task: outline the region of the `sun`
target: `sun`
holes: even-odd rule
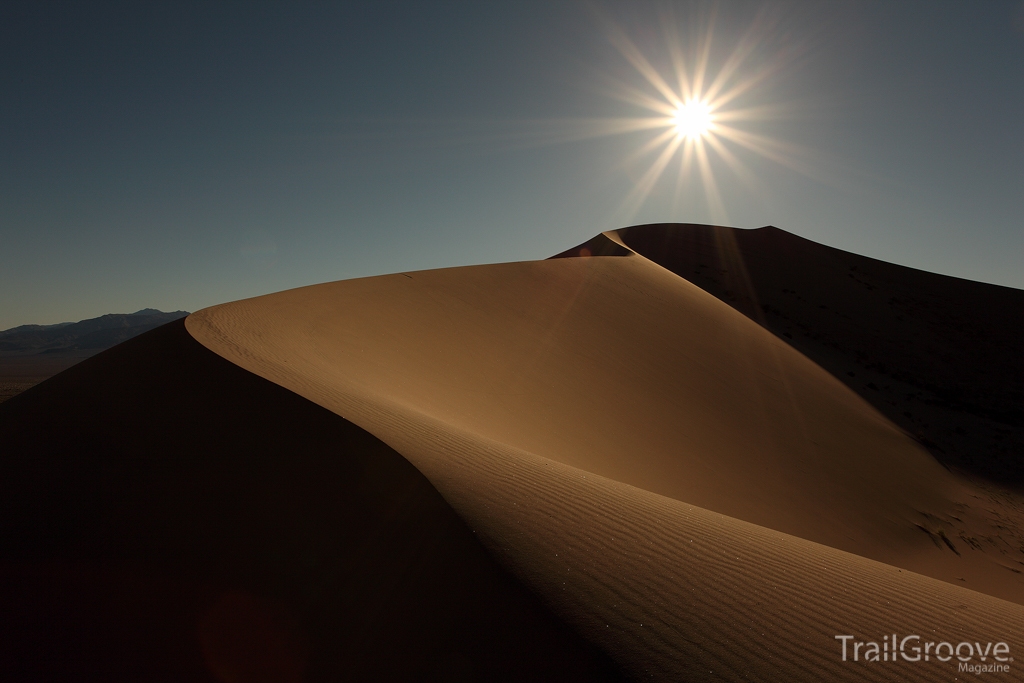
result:
[[[611,43],[640,79],[600,73],[600,92],[641,111],[615,118],[567,120],[571,132],[554,134],[551,139],[572,140],[615,135],[643,135],[646,139],[622,161],[632,185],[616,212],[632,217],[671,168],[677,168],[672,213],[694,198],[703,198],[714,220],[724,222],[729,220],[715,170],[730,170],[736,179],[756,193],[765,191],[758,179],[746,166],[744,157],[759,156],[814,179],[821,179],[811,150],[751,128],[769,129],[766,123],[785,120],[796,112],[795,106],[779,100],[772,81],[803,53],[799,50],[780,49],[787,44],[772,11],[761,12],[731,51],[712,50],[714,15],[685,22],[676,20],[669,5],[660,20],[665,46],[637,44],[610,16],[595,10],[595,17]],[[642,47],[648,47],[655,59],[649,59]],[[686,37],[681,31],[689,25]]]
[[[766,134],[773,123],[799,115],[795,104],[782,101],[772,83],[795,61],[803,58],[804,49],[791,45],[774,10],[762,10],[732,50],[712,50],[714,18],[696,15],[693,21],[677,21],[668,4],[660,20],[665,46],[638,44],[609,16],[595,8],[594,17],[615,49],[633,69],[623,76],[598,71],[598,91],[630,107],[617,117],[554,119],[524,126],[531,144],[553,144],[617,135],[635,136],[639,145],[625,156],[621,164],[631,186],[615,211],[616,222],[630,221],[666,175],[677,170],[670,212],[690,210],[696,200],[705,202],[712,220],[725,225],[729,218],[715,172],[727,170],[752,193],[763,195],[768,191],[744,161],[758,156],[820,182],[824,171],[814,160],[814,150]],[[649,47],[654,59],[649,59],[642,47]]]
[[[714,126],[711,107],[706,101],[698,100],[690,100],[677,109],[673,114],[674,130],[680,136],[692,140],[700,139],[706,136]]]

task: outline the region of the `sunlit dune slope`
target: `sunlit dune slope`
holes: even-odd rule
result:
[[[617,680],[618,674],[608,658],[569,629],[496,562],[425,478],[398,453],[350,422],[209,352],[176,321],[85,361],[0,405],[0,677],[5,681],[261,681],[274,682],[360,680]]]
[[[432,465],[418,460],[407,440],[408,425],[426,421],[466,437],[515,449],[668,498],[1018,602],[1024,602],[1019,512],[956,479],[910,438],[817,365],[723,302],[648,260],[635,255],[557,260],[428,271],[319,285],[211,308],[190,317],[185,324],[198,340],[221,355],[346,417],[395,447],[427,475],[449,501],[463,493],[445,489]]]
[[[608,233],[614,240],[692,282],[757,321],[822,366],[890,419],[923,442],[938,460],[956,469],[1020,489],[1024,484],[1024,308],[1024,291],[930,273],[873,259],[818,244],[772,227],[749,230],[690,224],[663,224],[632,227]],[[573,256],[588,244],[565,253]]]
[[[836,634],[927,633],[929,638],[1007,640],[1014,648],[1024,623],[1024,606],[961,587],[967,585],[1020,601],[1020,582],[998,547],[967,548],[950,525],[989,527],[991,510],[909,438],[821,369],[735,310],[638,255],[571,259],[411,273],[315,286],[206,309],[185,321],[190,333],[215,352],[344,416],[387,442],[422,471],[493,553],[570,624],[638,680],[950,680],[956,662],[863,667],[842,661]],[[958,585],[908,571],[908,566]]]

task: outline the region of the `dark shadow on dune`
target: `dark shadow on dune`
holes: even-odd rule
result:
[[[697,285],[764,326],[831,373],[922,444],[945,466],[1020,489],[1024,484],[1024,337],[1020,323],[1024,318],[1024,291],[925,272],[826,247],[770,226],[753,230],[686,224],[655,224],[622,229],[617,234],[629,248]]]
[[[0,677],[4,680],[287,681],[354,680],[618,680],[610,660],[553,617],[538,599],[502,569],[419,471],[384,443],[338,416],[213,354],[193,339],[179,319],[87,360],[0,405],[0,600],[5,636],[0,641]]]

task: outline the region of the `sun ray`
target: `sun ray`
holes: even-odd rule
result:
[[[678,136],[672,136],[672,138],[649,168],[635,184],[633,189],[621,203],[620,210],[625,209],[628,214],[632,215],[646,199],[658,181],[683,140]]]
[[[492,151],[526,149],[550,146],[603,138],[654,131],[661,133],[671,128],[672,122],[671,117],[647,117],[533,119],[497,121],[465,120],[453,121],[453,135],[446,138],[442,144],[451,145],[485,145]]]
[[[716,110],[715,117],[716,122],[734,121],[738,122],[782,120],[790,118],[793,112],[791,106],[778,104],[766,104],[738,109]]]
[[[702,182],[713,219],[718,223],[727,223],[727,214],[713,172],[710,165],[703,140],[697,139],[695,143],[695,153]]]
[[[660,13],[660,23],[662,27],[662,34],[667,46],[670,60],[679,88],[679,99],[684,100],[692,99],[693,95],[689,75],[686,68],[686,60],[678,34],[672,29],[676,24],[673,6],[667,5]]]
[[[650,63],[639,49],[619,27],[613,23],[608,23],[609,36],[613,44],[618,50],[649,83],[662,94],[669,103],[678,106],[682,104],[677,95]]]
[[[599,91],[612,98],[628,104],[634,104],[650,111],[669,114],[677,107],[671,102],[661,100],[635,87],[611,78],[606,78],[606,86]]]
[[[654,150],[678,136],[673,128],[664,131],[630,154],[624,161],[624,165],[631,165]]]
[[[807,152],[798,147],[781,142],[765,136],[741,130],[731,126],[721,125],[718,129],[721,136],[746,148],[765,158],[812,178],[816,177],[817,170],[800,158]]]
[[[693,140],[687,139],[685,143],[681,157],[681,168],[680,173],[682,178],[688,178],[690,174],[693,161],[694,147],[695,144]]]
[[[733,152],[726,147],[719,138],[712,136],[708,136],[707,142],[730,169],[745,186],[753,192],[759,195],[765,195],[765,189],[763,185],[754,174],[752,174]]]
[[[713,104],[717,107],[723,107],[742,95],[753,89],[767,80],[776,73],[779,67],[766,65],[761,65],[756,71],[746,78],[736,83],[730,88],[724,91],[714,99]]]
[[[710,101],[714,101],[717,95],[729,80],[741,67],[754,51],[757,45],[756,36],[764,17],[764,10],[762,10],[755,21],[738,42],[737,46],[728,57],[704,95]]]
[[[694,145],[694,140],[688,138],[684,140],[680,157],[680,163],[673,196],[672,210],[673,214],[677,211],[679,200],[690,177]]]

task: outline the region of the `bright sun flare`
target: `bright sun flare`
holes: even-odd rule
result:
[[[706,135],[713,125],[713,118],[709,104],[703,101],[691,100],[675,111],[673,118],[675,131],[681,136],[691,139],[698,139]]]
[[[616,99],[646,111],[639,116],[584,120],[574,133],[581,138],[647,132],[651,135],[623,163],[630,168],[633,186],[619,208],[625,214],[633,216],[671,166],[678,168],[671,211],[702,195],[715,220],[727,221],[724,202],[715,175],[714,167],[726,166],[743,184],[758,192],[759,181],[743,164],[742,154],[755,154],[813,178],[818,174],[807,162],[810,151],[746,128],[743,124],[788,117],[789,107],[780,103],[751,103],[789,61],[788,53],[776,49],[779,39],[772,16],[761,14],[731,52],[716,60],[711,49],[713,17],[706,19],[707,27],[684,40],[670,9],[662,22],[667,49],[660,52],[669,58],[662,73],[617,23],[603,14],[597,15],[611,43],[643,79],[640,83],[607,75],[605,92]],[[700,188],[693,181],[694,171],[699,175]]]

